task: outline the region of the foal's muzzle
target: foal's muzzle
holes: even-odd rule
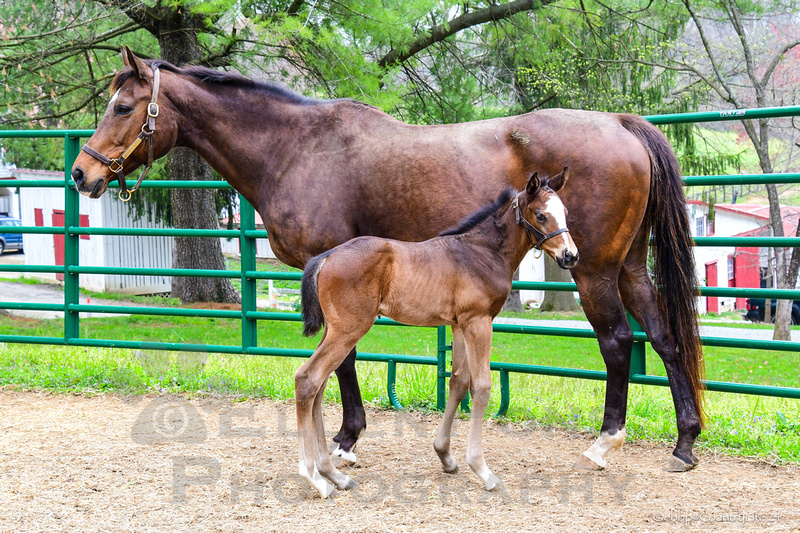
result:
[[[563,269],[570,269],[574,267],[577,263],[579,258],[579,254],[577,251],[573,254],[568,248],[562,255],[557,258],[557,262],[559,266]]]

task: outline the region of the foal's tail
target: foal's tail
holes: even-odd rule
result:
[[[692,237],[678,161],[664,134],[657,128],[643,119],[628,115],[620,116],[621,124],[646,147],[650,155],[652,177],[647,219],[646,223],[652,230],[655,282],[660,313],[677,345],[678,359],[688,376],[694,401],[702,422],[704,418],[702,390],[702,381],[704,370],[702,351],[698,330],[696,300],[698,292],[692,248]]]
[[[324,316],[319,301],[317,282],[319,272],[326,258],[330,255],[330,250],[311,259],[305,267],[302,278],[301,289],[301,303],[304,326],[303,335],[309,337],[315,335],[324,326]]]

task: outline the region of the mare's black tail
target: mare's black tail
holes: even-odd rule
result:
[[[702,385],[704,366],[697,322],[696,298],[698,293],[692,245],[691,231],[677,158],[663,133],[642,118],[624,115],[619,118],[622,125],[643,143],[649,152],[651,161],[651,186],[648,210],[648,221],[652,229],[655,283],[657,288],[657,301],[661,316],[678,345],[677,355],[688,376],[698,414],[704,420]]]

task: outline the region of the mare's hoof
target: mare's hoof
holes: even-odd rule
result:
[[[493,474],[491,474],[485,483],[485,490],[491,491],[501,486],[502,482],[498,477]]]
[[[345,451],[338,447],[331,453],[331,458],[333,463],[336,468],[348,467],[353,465],[356,463],[357,459],[356,455],[351,451]]]
[[[599,471],[605,469],[584,455],[581,455],[579,459],[573,464],[572,469],[575,470],[582,470]]]
[[[671,455],[668,460],[665,466],[665,471],[670,472],[684,472],[693,469],[697,463],[687,463],[674,455]]]

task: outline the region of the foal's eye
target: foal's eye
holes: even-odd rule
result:
[[[114,109],[115,114],[119,116],[123,116],[128,115],[134,110],[130,107],[125,105],[117,105]]]
[[[547,219],[545,215],[543,214],[537,214],[536,217],[537,221],[541,222],[542,223],[546,222]]]

